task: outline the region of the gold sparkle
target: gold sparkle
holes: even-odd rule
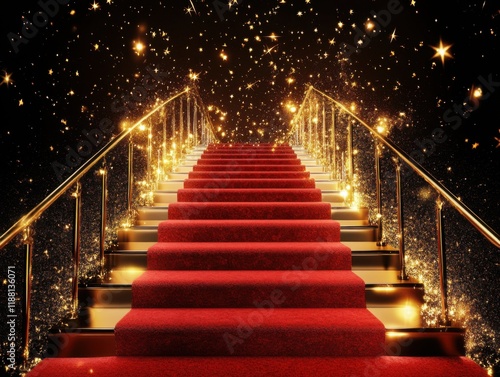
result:
[[[23,106],[24,104],[23,99],[20,99],[19,102],[19,106]]]
[[[97,11],[100,7],[99,3],[98,3],[94,1],[91,5],[92,6],[88,9],[91,10]]]
[[[444,65],[445,59],[448,58],[452,58],[452,56],[448,51],[451,47],[453,45],[443,45],[443,43],[441,39],[438,47],[431,46],[436,52],[436,53],[433,57],[433,58],[438,57],[440,57],[441,60],[443,65]]]
[[[0,83],[0,85],[6,84],[4,85],[8,86],[12,83],[12,79],[11,78],[12,74],[8,74],[5,70],[4,72],[4,76],[2,76],[2,81]]]
[[[395,28],[390,37],[390,42],[394,42],[392,41],[396,40],[397,36],[396,34],[396,30]]]
[[[134,45],[133,49],[137,55],[139,55],[143,52],[146,47],[141,41],[140,41],[135,42],[134,40]]]

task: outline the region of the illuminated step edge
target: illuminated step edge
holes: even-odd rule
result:
[[[373,250],[371,251],[352,251],[352,267],[358,271],[361,270],[399,270],[399,256],[397,251],[379,251]],[[142,271],[146,271],[146,251],[136,250],[120,250],[106,254],[106,265],[109,270],[128,269],[136,269]]]
[[[332,219],[339,221],[346,220],[353,220],[368,221],[368,216],[369,212],[367,207],[354,208],[342,206],[343,207],[332,207]],[[158,224],[147,224],[146,221],[155,221],[164,220],[168,219],[168,206],[159,206],[157,207],[140,207],[138,210],[138,221],[137,225],[156,225]]]
[[[47,350],[48,357],[83,357],[116,356],[114,333],[114,324],[128,312],[130,308],[107,308],[105,309],[90,309],[79,318],[68,324],[66,329],[49,335],[49,342]],[[464,329],[455,327],[437,328],[425,328],[421,327],[409,328],[391,328],[386,326],[386,354],[393,356],[465,356],[465,348]],[[384,322],[385,314],[394,309],[369,309]],[[88,327],[89,322],[103,327]]]
[[[158,183],[157,190],[162,191],[175,191],[184,188],[184,181],[186,180],[180,179],[171,179],[173,180],[162,181]],[[323,190],[332,191],[339,190],[340,184],[339,180],[331,180],[325,179],[327,180],[319,180],[315,181],[315,187]]]
[[[148,243],[146,242],[152,243],[145,248],[153,245],[151,244],[158,241],[157,226],[153,225],[145,225],[141,226],[136,226],[128,228],[122,228],[117,231],[118,241],[120,249],[128,249],[130,248],[123,246],[128,243]],[[341,220],[341,242],[348,241],[376,241],[377,231],[377,227],[373,225],[354,226],[342,225]]]
[[[168,206],[168,204],[177,202],[177,191],[173,190],[166,191],[158,190],[153,193],[154,206],[159,206],[163,207]],[[325,202],[332,203],[337,206],[338,205],[342,205],[344,202],[344,197],[340,191],[336,190],[322,190],[322,201]]]

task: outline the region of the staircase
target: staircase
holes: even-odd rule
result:
[[[423,328],[420,314],[425,287],[416,280],[398,280],[398,251],[388,246],[376,246],[377,227],[369,224],[367,208],[353,208],[346,206],[337,183],[301,147],[262,145],[212,145],[195,149],[156,191],[153,206],[140,208],[136,226],[118,231],[119,248],[107,254],[108,275],[100,282],[79,288],[79,301],[83,306],[78,319],[51,335],[51,343],[60,350],[57,358],[45,359],[30,372],[28,376],[134,376],[138,375],[201,376],[312,376],[359,376],[363,375],[406,376],[486,376],[486,372],[464,356],[464,330],[459,328]]]

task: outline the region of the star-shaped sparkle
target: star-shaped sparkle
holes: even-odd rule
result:
[[[448,51],[451,47],[453,45],[443,45],[443,43],[441,39],[438,47],[431,46],[436,52],[436,54],[432,57],[434,58],[439,56],[441,60],[443,65],[446,58],[452,58],[452,55]]]

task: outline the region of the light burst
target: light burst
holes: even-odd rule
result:
[[[448,58],[453,58],[453,57],[448,50],[450,49],[452,45],[444,45],[442,41],[441,39],[438,47],[432,46],[431,46],[436,52],[433,58],[438,57],[441,59],[443,65],[444,65],[445,59]]]

